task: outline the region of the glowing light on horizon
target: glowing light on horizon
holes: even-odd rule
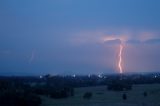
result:
[[[118,65],[120,74],[121,73],[123,73],[122,62],[122,58],[123,46],[121,42],[119,52],[119,58]]]

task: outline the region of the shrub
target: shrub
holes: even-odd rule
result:
[[[131,90],[132,88],[132,84],[123,82],[113,82],[109,84],[108,83],[107,88],[108,90],[119,91],[127,90]]]
[[[143,96],[146,97],[148,95],[147,92],[143,92]]]
[[[122,96],[123,100],[126,100],[127,99],[127,95],[124,93]]]
[[[70,95],[68,95],[66,90],[57,90],[53,91],[49,94],[51,98],[57,99],[66,98],[69,96]]]
[[[84,99],[90,99],[92,97],[92,93],[90,92],[86,92],[83,96]]]

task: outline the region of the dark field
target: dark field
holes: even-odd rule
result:
[[[41,106],[159,106],[160,104],[160,84],[144,84],[142,85],[134,85],[132,90],[130,91],[119,91],[121,92],[110,91],[106,90],[106,86],[88,87],[76,88],[75,91],[75,95],[74,97],[70,97],[66,99],[56,100],[49,98],[45,97],[41,97],[43,101]],[[92,98],[91,98],[88,100],[84,99],[82,95],[86,92],[92,92],[93,94]],[[127,99],[125,100],[122,99],[122,94],[125,93],[127,94]],[[148,94],[147,97],[144,97],[143,93],[145,90]]]
[[[52,76],[52,75],[25,77],[16,76],[6,77],[0,77],[0,106],[160,106],[160,73],[152,73],[150,74],[140,74],[112,75],[102,75],[80,76]]]

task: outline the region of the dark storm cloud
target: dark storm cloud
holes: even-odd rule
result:
[[[119,45],[121,43],[120,39],[116,39],[114,40],[110,40],[103,42],[107,45],[115,45],[113,44]]]
[[[132,44],[138,44],[143,43],[141,41],[137,40],[129,40],[125,43]]]
[[[160,39],[150,39],[146,41],[145,42],[145,43],[150,44],[160,44]]]
[[[117,54],[119,49],[120,39],[124,41],[125,47],[123,59],[125,59],[127,66],[125,65],[127,71],[138,71],[142,69],[144,71],[149,69],[152,71],[155,69],[159,70],[160,68],[157,64],[159,60],[160,55],[151,53],[153,52],[160,53],[159,47],[160,47],[159,41],[160,15],[159,11],[160,9],[159,5],[160,1],[142,0],[76,0],[29,0],[25,1],[19,0],[1,0],[0,4],[0,67],[1,73],[14,74],[41,74],[50,73],[54,74],[58,73],[63,74],[78,73],[82,74],[89,73],[111,73],[117,71]],[[147,61],[141,61],[137,67],[132,64],[136,63],[135,57],[140,55],[139,59]],[[149,67],[155,67],[152,69]]]

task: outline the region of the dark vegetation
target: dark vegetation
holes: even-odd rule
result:
[[[144,98],[145,97],[149,96],[148,95],[146,91],[143,93]]]
[[[74,88],[79,87],[97,86],[100,85],[107,85],[107,89],[110,90],[116,91],[131,90],[133,84],[147,84],[160,83],[160,76],[159,72],[154,74],[149,74],[141,75],[137,74],[127,75],[103,75],[100,77],[95,75],[87,76],[55,76],[47,75],[39,77],[0,77],[0,106],[39,106],[42,102],[41,98],[42,96],[46,96],[55,99],[67,98],[73,96],[74,96]],[[91,92],[86,92],[83,96],[84,99],[89,99],[93,96]],[[124,100],[128,98],[126,94],[122,96]],[[147,92],[144,92],[143,95],[145,97],[148,95]]]
[[[91,99],[91,98],[93,94],[90,92],[86,92],[83,96],[84,99]]]
[[[108,90],[119,91],[125,91],[133,89],[132,88],[132,84],[130,82],[123,80],[119,80],[115,81],[116,80],[112,81],[109,85],[108,83],[107,88]]]
[[[0,83],[0,106],[39,106],[41,103],[41,98],[37,95],[33,93],[32,94],[32,90],[29,86],[19,82],[20,81],[16,82],[7,80],[8,81],[4,80],[1,80]]]
[[[124,93],[122,96],[123,100],[126,100],[127,99],[127,95]]]
[[[70,96],[74,96],[74,89],[71,87],[67,86],[63,86],[57,85],[58,86],[51,85],[53,84],[47,81],[50,79],[45,79],[45,82],[47,83],[42,82],[34,77],[26,77],[28,78],[22,77],[1,77],[0,82],[0,106],[40,106],[41,102],[42,104],[41,96],[48,96],[55,99],[66,98]],[[28,79],[30,80],[27,80]]]

